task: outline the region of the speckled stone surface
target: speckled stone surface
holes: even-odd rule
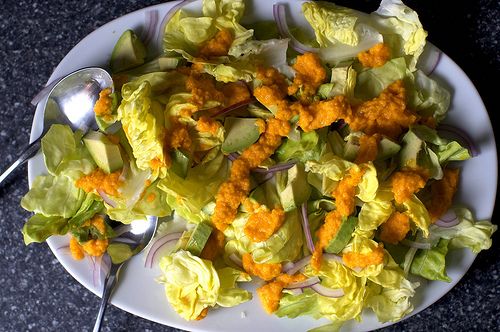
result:
[[[0,169],[5,169],[16,157],[17,152],[27,144],[34,110],[30,103],[31,98],[46,82],[55,67],[72,47],[85,36],[108,21],[135,10],[162,2],[156,1],[107,0],[25,1],[0,0],[0,108]],[[63,269],[45,244],[24,246],[20,229],[29,214],[20,208],[19,201],[28,188],[26,166],[16,172],[0,190],[0,331],[91,331],[100,299],[78,283]],[[485,102],[494,126],[499,122],[494,116],[498,109],[498,79],[500,75],[500,5],[497,0],[461,1],[408,1],[406,3],[417,10],[425,27],[429,32],[429,39],[457,62],[472,80]],[[426,310],[382,331],[500,331],[500,260],[498,255],[500,239],[497,232],[491,249],[480,254],[468,272],[454,289]],[[104,323],[103,331],[179,331],[137,317],[114,307],[109,307]],[[374,1],[345,1],[337,2],[370,11],[378,5]],[[498,223],[495,211],[493,221]]]

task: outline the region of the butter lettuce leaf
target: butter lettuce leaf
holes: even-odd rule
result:
[[[133,82],[125,84],[122,88],[122,93],[123,99],[118,109],[118,117],[122,124],[125,134],[132,149],[135,160],[138,168],[142,170],[152,170],[153,178],[164,177],[166,172],[166,161],[165,161],[163,136],[164,132],[164,119],[162,110],[160,104],[152,99],[151,84],[146,80],[138,86]]]
[[[300,132],[300,138],[296,140],[289,138],[285,139],[275,153],[277,160],[281,162],[292,160],[297,160],[303,162],[311,160],[319,160],[323,149],[324,144],[321,141],[318,133],[314,131],[306,132]]]
[[[415,255],[410,268],[410,272],[413,274],[418,275],[430,280],[438,280],[447,282],[451,282],[451,280],[446,273],[446,265],[445,258],[448,251],[449,240],[441,239],[436,246],[430,249],[421,249]]]
[[[407,59],[409,70],[414,71],[419,57],[422,53],[426,42],[427,32],[424,30],[416,12],[407,6],[400,0],[382,0],[378,9],[371,15],[374,19],[376,28],[382,33],[385,43],[389,44],[394,57],[400,56],[404,55]]]
[[[253,36],[253,30],[248,30],[238,23],[243,15],[246,6],[242,0],[204,0],[202,6],[202,16],[196,17],[188,16],[184,10],[179,10],[172,18],[166,26],[163,37],[163,48],[165,53],[174,52],[179,53],[187,60],[192,62],[197,55],[201,45],[213,37],[219,30],[226,29],[230,31],[234,38],[232,45],[237,45],[244,42]],[[222,59],[215,60],[215,62],[220,62],[225,60],[223,56]]]
[[[179,215],[189,221],[195,223],[210,219],[210,215],[203,209],[206,205],[215,200],[215,196],[221,183],[228,177],[229,166],[227,160],[221,152],[215,151],[216,155],[213,159],[205,163],[201,163],[189,170],[185,179],[178,176],[173,172],[167,172],[164,178],[158,182],[158,188],[166,193],[166,199],[169,206]]]
[[[68,229],[68,224],[67,219],[63,217],[57,216],[48,217],[41,214],[35,214],[27,220],[23,227],[22,232],[25,244],[27,245],[34,242],[44,242],[48,238],[53,235],[63,235],[67,233]]]
[[[76,180],[82,176],[88,174],[97,167],[82,141],[83,132],[78,131],[74,133],[68,125],[55,124],[50,127],[48,131],[41,140],[41,145],[45,163],[49,174],[56,176],[59,175],[64,175],[74,180]]]
[[[492,244],[491,236],[499,227],[486,220],[476,221],[471,212],[471,211],[463,207],[455,207],[453,210],[460,222],[456,225],[448,228],[432,225],[430,228],[431,239],[435,239],[440,238],[450,240],[449,245],[449,249],[460,248],[469,248],[476,254],[483,250],[489,249]]]
[[[220,282],[220,290],[217,299],[217,304],[223,307],[232,307],[241,303],[248,301],[252,299],[252,293],[246,290],[237,287],[236,282],[247,282],[251,281],[251,277],[246,273],[236,269],[230,267],[226,267],[217,270]]]
[[[406,279],[402,279],[399,287],[395,288],[385,288],[373,283],[368,283],[369,295],[366,301],[366,306],[372,309],[375,313],[380,322],[394,322],[399,320],[413,311],[413,305],[410,300],[415,295],[415,289],[420,285],[417,283],[412,283]]]
[[[87,195],[84,191],[78,188],[74,184],[74,180],[65,176],[42,175],[35,178],[31,188],[28,192],[21,200],[21,205],[25,210],[49,217],[57,216],[58,217],[69,218],[74,216],[80,208]]]
[[[278,263],[286,261],[295,261],[302,252],[303,240],[299,213],[296,209],[286,213],[285,220],[280,228],[270,237],[266,241],[258,242],[251,241],[244,232],[244,227],[250,214],[241,213],[225,231],[224,233],[229,240],[226,245],[226,254],[237,253],[241,256],[245,253],[251,253],[253,260],[257,263]]]
[[[159,264],[162,274],[158,281],[164,285],[166,295],[173,309],[182,317],[187,320],[195,320],[205,308],[212,307],[217,303],[218,294],[220,289],[220,280],[216,270],[213,266],[211,261],[202,259],[184,250],[180,250],[172,254],[161,258]]]

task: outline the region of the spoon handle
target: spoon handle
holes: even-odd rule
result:
[[[116,283],[118,272],[123,264],[111,264],[110,269],[104,283],[104,287],[101,301],[99,310],[94,327],[93,332],[99,332],[100,330],[105,311],[107,307],[107,304],[109,301],[110,296]]]
[[[8,176],[18,167],[25,163],[27,160],[36,155],[40,148],[41,144],[41,138],[38,138],[33,142],[29,144],[21,154],[19,158],[8,168],[0,175],[0,186]]]

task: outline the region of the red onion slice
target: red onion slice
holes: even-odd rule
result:
[[[420,242],[412,241],[407,239],[403,239],[400,243],[406,246],[414,248],[428,250],[426,249],[431,249],[432,246],[431,243],[424,242]]]
[[[250,104],[254,102],[254,100],[252,99],[247,99],[231,105],[217,112],[210,117],[214,118],[223,115],[224,115],[234,110],[239,109],[239,108]]]
[[[115,208],[117,206],[116,202],[109,197],[102,189],[97,189],[98,194],[100,195],[104,202],[111,206],[111,207]]]
[[[306,239],[306,243],[307,247],[311,254],[315,251],[315,247],[313,241],[310,229],[309,221],[308,219],[307,202],[304,202],[301,207],[301,213],[302,219],[301,217],[302,223],[302,228]]]
[[[337,298],[341,297],[345,294],[344,293],[343,289],[339,288],[340,289],[334,289],[323,286],[319,283],[312,285],[310,288],[312,289],[320,295],[327,297],[333,298]]]
[[[232,162],[234,162],[238,157],[239,159],[240,155],[238,153],[234,152],[229,154],[228,154],[227,158]]]
[[[452,135],[450,136],[456,137],[460,142],[460,143],[465,145],[468,150],[469,150],[472,157],[475,157],[479,155],[479,151],[473,141],[468,134],[464,131],[458,128],[451,125],[444,124],[440,124],[436,130],[440,133],[447,133]]]
[[[449,210],[449,211],[440,217],[434,224],[440,227],[447,228],[455,226],[460,223],[460,221],[457,216],[453,210]]]
[[[117,238],[113,238],[111,242],[115,243],[116,242],[128,244],[137,244],[137,241],[135,241],[129,238],[125,237],[115,237]]]
[[[316,53],[320,50],[318,48],[314,48],[306,45],[297,40],[291,33],[288,26],[286,19],[286,15],[285,6],[282,4],[273,4],[273,15],[279,32],[282,37],[290,39],[289,45],[295,50],[301,54],[309,52]]]
[[[262,167],[259,167],[252,169],[252,172],[261,173],[265,173],[282,171],[287,170],[293,167],[296,163],[294,162],[289,162],[287,163],[279,164],[271,166],[266,168]]]
[[[179,240],[183,232],[174,232],[176,233],[171,233],[158,238],[154,241],[149,250],[147,254],[144,266],[147,267],[152,268],[153,266],[153,261],[158,257],[156,257],[161,248],[169,243],[173,243]]]
[[[233,253],[227,257],[236,265],[242,268],[243,268],[243,263],[241,259],[237,254]]]
[[[146,47],[154,38],[156,34],[159,17],[159,15],[158,10],[148,10],[145,14],[145,22],[144,26],[147,28],[142,31],[141,39]]]
[[[308,255],[292,264],[288,264],[288,263],[284,266],[283,267],[283,272],[288,273],[286,274],[292,275],[296,273],[302,269],[309,264],[311,259],[311,255]]]
[[[178,11],[183,7],[189,4],[190,3],[196,1],[194,0],[183,0],[178,3],[171,8],[166,14],[163,18],[160,24],[160,28],[158,33],[157,42],[157,46],[160,52],[160,53],[164,53],[163,50],[163,38],[165,31],[165,29],[168,23],[177,12]]]
[[[339,263],[344,264],[341,256],[335,254],[327,253],[323,253],[322,257],[323,259],[337,261]]]
[[[442,52],[437,48],[430,45],[427,45],[424,50],[419,59],[417,66],[423,73],[429,76],[433,73],[439,63],[442,56]]]
[[[319,277],[315,276],[310,278],[309,278],[304,281],[292,283],[288,285],[284,288],[288,289],[305,288],[310,287],[319,283],[320,283],[320,281]]]

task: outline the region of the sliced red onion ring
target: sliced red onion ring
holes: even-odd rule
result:
[[[320,281],[319,277],[316,276],[309,278],[304,281],[292,283],[288,285],[287,285],[286,289],[306,288],[307,288],[319,283]]]
[[[102,189],[97,189],[98,194],[100,195],[104,202],[105,202],[109,205],[114,208],[117,206],[116,202],[109,197]]]
[[[247,99],[231,105],[225,108],[224,108],[211,116],[213,118],[218,117],[216,116],[224,115],[230,112],[239,108],[250,104],[254,102],[254,100],[252,99]]]
[[[123,165],[122,171],[119,177],[119,181],[125,182],[129,173],[130,173],[130,164],[127,162],[126,161]]]
[[[287,163],[279,164],[271,166],[267,168],[261,167],[259,167],[252,169],[252,172],[261,173],[267,173],[271,172],[272,173],[280,171],[287,170],[293,167],[296,163],[294,162],[289,162]]]
[[[432,248],[431,243],[424,242],[420,242],[412,241],[407,239],[403,239],[400,243],[406,246],[419,249],[425,249],[423,250],[430,249]]]
[[[302,228],[306,239],[306,243],[307,247],[311,254],[315,251],[315,247],[313,241],[310,229],[309,221],[308,219],[307,202],[304,202],[301,207],[302,224]]]
[[[448,133],[457,138],[462,144],[466,145],[466,147],[470,152],[472,157],[477,157],[475,156],[479,155],[479,151],[473,141],[470,137],[465,131],[451,125],[444,124],[440,124],[437,128],[437,131],[441,133]]]
[[[152,268],[153,266],[153,261],[155,260],[158,253],[162,247],[169,243],[173,243],[179,240],[183,232],[174,232],[176,233],[171,233],[158,238],[154,241],[149,250],[146,257],[145,264],[144,266],[147,267]]]
[[[234,162],[236,159],[240,157],[240,155],[238,153],[234,152],[232,153],[230,153],[227,157],[230,161]]]
[[[430,45],[427,45],[424,50],[420,57],[418,62],[417,67],[422,70],[422,72],[429,76],[433,73],[439,63],[442,56],[442,52],[437,48]]]
[[[163,38],[165,31],[165,29],[168,23],[171,19],[177,12],[179,10],[190,3],[196,1],[194,0],[185,0],[181,1],[170,9],[163,18],[160,24],[160,28],[158,33],[157,42],[157,46],[161,54],[162,52],[163,54]]]
[[[156,34],[159,17],[159,15],[158,10],[148,10],[145,14],[145,22],[144,26],[147,28],[142,31],[141,39],[146,47],[154,38]]]
[[[341,256],[335,254],[327,253],[323,253],[322,258],[328,260],[333,260],[338,262],[342,264],[344,264]]]
[[[313,285],[309,287],[319,294],[326,297],[335,298],[341,297],[345,294],[344,293],[343,289],[339,288],[340,289],[334,289],[323,286],[319,283]]]
[[[440,227],[447,228],[452,227],[460,223],[460,221],[457,216],[453,210],[449,210],[449,211],[440,217],[434,224]]]
[[[286,19],[286,12],[284,4],[273,4],[273,15],[279,32],[282,37],[290,39],[289,45],[295,50],[301,54],[309,52],[314,53],[318,53],[319,49],[308,46],[302,43],[295,38],[291,33],[288,26]]]
[[[235,264],[240,267],[243,267],[243,263],[241,259],[236,253],[232,253],[228,258]]]
[[[302,269],[309,264],[311,259],[311,255],[308,255],[299,260],[294,263],[288,264],[288,263],[284,266],[283,267],[283,272],[284,272],[290,275],[293,275]]]
[[[41,90],[35,95],[31,101],[31,103],[33,106],[37,106],[39,102],[49,94],[49,93],[53,88],[63,77],[64,76],[62,76],[55,79],[51,82],[49,83]]]

